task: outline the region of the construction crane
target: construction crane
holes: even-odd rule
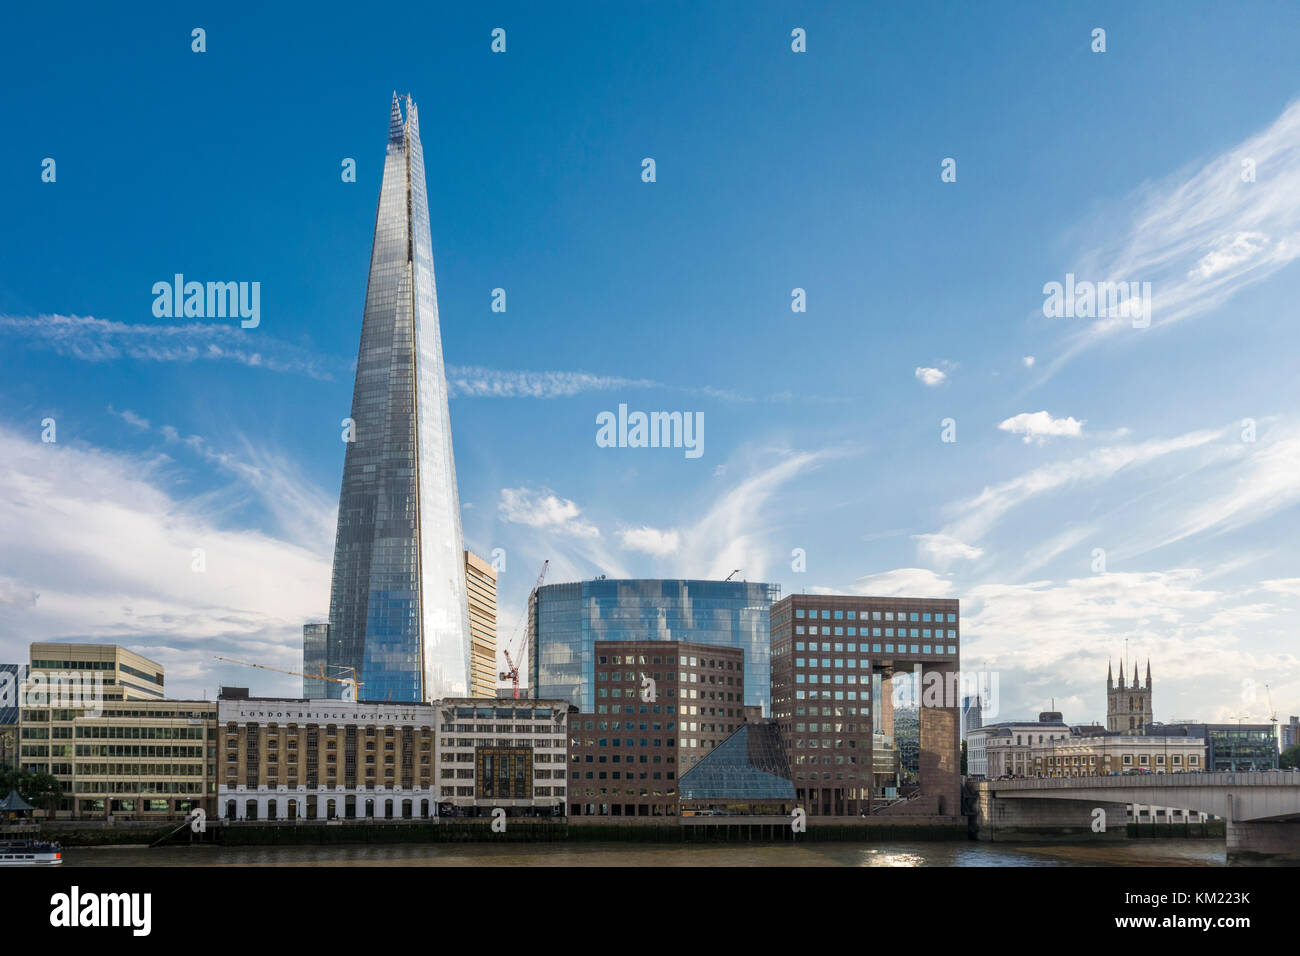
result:
[[[1273,704],[1271,697],[1271,690],[1268,684],[1265,684],[1269,710],[1269,718],[1273,727],[1275,738],[1277,729],[1277,712]]]
[[[327,676],[323,674],[311,674],[222,657],[214,655],[215,659],[225,662],[308,678],[327,681],[343,685],[343,701],[355,702],[359,699],[358,688],[364,683],[357,680],[355,669],[349,666],[337,665],[353,674],[350,678],[339,678]]]
[[[542,585],[549,565],[549,559],[546,559],[538,576],[533,589],[529,595],[515,635],[509,644],[502,648],[508,665],[508,670],[499,673],[499,679],[508,679],[513,683],[513,699],[519,699],[519,666],[526,661],[529,638],[527,627],[532,596]],[[513,659],[510,652],[510,646],[516,646],[516,654]]]
[[[741,573],[742,569],[734,569],[724,580],[723,582],[730,581],[735,574]]]

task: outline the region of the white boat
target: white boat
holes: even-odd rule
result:
[[[40,841],[26,840],[24,841],[0,842],[0,866],[29,866],[62,865],[61,844]]]

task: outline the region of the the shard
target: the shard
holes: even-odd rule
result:
[[[406,96],[406,118],[394,93],[385,162],[375,227],[351,414],[353,435],[347,445],[339,507],[326,655],[327,676],[360,680],[359,700],[409,702],[469,695],[470,641],[460,515],[438,315],[424,166],[416,104]],[[333,682],[324,684],[329,697],[341,697],[343,685]]]

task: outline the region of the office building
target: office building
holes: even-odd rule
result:
[[[1280,725],[1281,733],[1281,749],[1284,750],[1294,746],[1300,745],[1300,717],[1296,716],[1290,716],[1289,721]]]
[[[464,551],[471,647],[470,696],[490,699],[496,696],[498,674],[497,659],[497,571],[491,564],[472,552]]]
[[[417,107],[408,95],[405,118],[394,94],[375,229],[350,418],[345,430],[346,450],[339,505],[330,602],[327,671],[332,677],[338,668],[354,668],[367,699],[412,703],[468,694],[471,650],[460,514],[441,343],[425,177]],[[343,696],[342,684],[330,683],[323,690],[331,699]]]
[[[547,585],[535,590],[530,600],[528,677],[529,693],[533,696],[568,700],[586,714],[595,711],[595,643],[603,641],[681,641],[743,650],[745,704],[762,708],[762,713],[769,713],[769,607],[780,591],[775,585],[738,581],[706,581],[673,579],[599,580]]]
[[[909,801],[909,812],[948,816],[960,814],[960,776],[959,601],[951,600],[801,594],[789,596],[771,606],[771,712],[780,725],[798,797],[810,816],[856,816],[870,811],[875,780],[872,756],[876,729],[873,698],[883,703],[880,733],[897,741],[891,704],[894,674],[916,681],[918,692],[918,765],[921,799]]]
[[[982,701],[979,695],[964,697],[962,703],[961,725],[962,729],[962,739],[965,740],[970,730],[979,728],[982,724]]]
[[[744,653],[737,648],[678,641],[614,641],[595,644],[594,710],[569,714],[569,815],[609,818],[678,816],[678,778],[745,723]]]
[[[63,792],[53,817],[60,819],[164,820],[181,818],[197,807],[211,814],[216,792],[216,705],[211,702],[161,699],[164,680],[163,665],[115,645],[33,642],[28,678],[22,688],[18,730],[20,770],[53,774],[59,781]]]
[[[1278,744],[1276,731],[1271,723],[1252,724],[1240,723],[1217,724],[1195,722],[1154,724],[1146,728],[1146,734],[1152,736],[1197,738],[1205,742],[1205,769],[1212,772],[1223,771],[1264,771],[1278,767]]]
[[[216,706],[214,702],[191,700],[105,700],[98,709],[25,707],[20,725],[22,770],[49,773],[59,779],[63,791],[55,819],[164,820],[182,818],[196,807],[211,815],[216,791]]]
[[[569,703],[555,700],[461,698],[444,700],[435,706],[438,718],[437,771],[439,811],[441,816],[489,816],[499,807],[509,816],[564,817],[567,790],[566,765]]]
[[[102,686],[103,699],[110,701],[133,700],[161,700],[164,696],[164,676],[161,664],[117,645],[88,643],[34,642],[30,647],[29,688],[35,689],[44,686],[57,693],[60,684],[67,684],[78,694],[75,684],[85,688]]]

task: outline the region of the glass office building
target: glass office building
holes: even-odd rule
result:
[[[1168,736],[1202,738],[1206,746],[1205,769],[1210,772],[1262,771],[1277,768],[1279,764],[1279,754],[1276,730],[1271,724],[1244,724],[1177,723],[1173,724],[1155,724],[1146,729],[1147,736]]]
[[[407,95],[405,120],[394,93],[385,163],[377,212],[338,515],[326,659],[328,676],[348,677],[347,667],[356,670],[360,700],[424,701],[469,695],[470,642],[462,536],[436,294],[427,197],[417,107]],[[332,698],[341,697],[342,685],[330,682],[324,691]]]
[[[595,677],[593,648],[596,641],[682,641],[743,649],[745,705],[761,707],[763,715],[769,713],[769,607],[779,596],[779,586],[755,582],[666,579],[598,579],[587,581],[543,586],[535,591],[530,602],[529,695],[535,698],[568,700],[584,713],[594,713]]]

